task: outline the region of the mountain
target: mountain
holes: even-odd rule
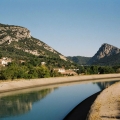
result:
[[[78,56],[72,56],[74,57],[68,56],[67,58],[72,61],[80,65],[86,65],[88,61],[89,61],[91,57]]]
[[[8,25],[0,24],[0,46],[2,49],[3,45],[7,51],[7,48],[11,49],[12,52],[12,48],[19,50],[23,50],[21,51],[25,52],[38,56],[42,55],[43,56],[48,56],[53,55],[61,58],[62,59],[66,60],[66,59],[63,55],[59,53],[51,47],[46,44],[43,42],[35,38],[30,35],[30,31],[26,28],[18,26]]]
[[[99,49],[95,55],[88,61],[88,64],[97,65],[116,65],[120,64],[120,49],[112,45],[105,43],[99,48]]]
[[[48,45],[42,41],[31,36],[30,31],[26,28],[20,26],[10,25],[0,24],[0,56],[7,57],[9,57],[13,59],[21,59],[25,60],[31,58],[37,58],[42,61],[44,61],[53,65],[56,65],[56,68],[59,64],[59,68],[63,64],[64,67],[64,64],[70,66],[71,63],[70,62],[66,57],[58,52]]]

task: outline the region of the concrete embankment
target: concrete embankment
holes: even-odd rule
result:
[[[23,80],[7,81],[2,82],[1,80],[0,85],[0,92],[3,93],[1,92],[6,92],[10,91],[23,89],[35,87],[50,85],[57,84],[62,84],[67,83],[78,82],[89,81],[93,80],[91,81],[96,81],[100,79],[109,79],[111,78],[115,80],[117,78],[119,79],[120,78],[120,74],[105,74],[101,75],[83,75],[79,76],[65,77],[59,77],[49,78],[33,79]]]
[[[120,82],[117,82],[106,89],[102,91],[100,95],[99,94],[97,98],[91,107],[90,111],[89,112],[88,116],[86,120],[116,120],[120,119]]]

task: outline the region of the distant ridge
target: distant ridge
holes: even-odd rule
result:
[[[68,56],[67,58],[72,61],[78,64],[79,65],[86,65],[88,61],[89,61],[91,57],[78,56]]]

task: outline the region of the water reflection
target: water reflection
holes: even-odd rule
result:
[[[0,118],[6,117],[9,116],[14,116],[18,115],[23,114],[31,110],[32,109],[32,105],[33,103],[42,99],[47,95],[53,91],[53,89],[52,89],[48,88],[50,89],[39,90],[41,91],[36,91],[28,93],[18,94],[14,95],[6,96],[0,98]]]
[[[94,83],[98,85],[101,90],[102,90],[108,87],[117,82],[119,81],[111,81],[109,82],[102,82]]]
[[[74,107],[88,97],[97,92],[116,82],[109,81],[111,82],[106,82],[102,80],[102,82],[100,81],[93,84],[93,81],[86,82],[79,82],[56,85],[36,88],[34,90],[33,88],[31,89],[20,91],[13,92],[13,90],[10,94],[8,93],[4,93],[0,94],[0,120],[49,120],[47,119],[54,120],[63,119]]]

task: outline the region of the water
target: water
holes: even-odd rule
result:
[[[63,86],[64,85],[48,86],[49,87],[31,89],[15,92],[10,93],[0,94],[0,120],[61,120],[77,105],[82,101],[93,94],[97,92],[114,83],[115,82],[104,82],[94,83],[90,82],[92,83],[78,83],[70,85],[66,84]]]

